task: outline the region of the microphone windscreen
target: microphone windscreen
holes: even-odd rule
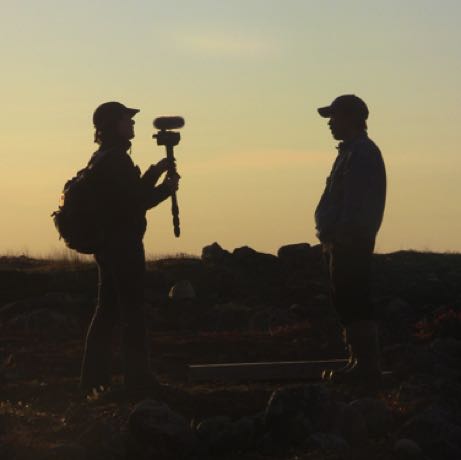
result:
[[[184,118],[177,116],[162,116],[154,119],[153,124],[155,128],[161,130],[165,130],[178,129],[183,127],[185,123]]]

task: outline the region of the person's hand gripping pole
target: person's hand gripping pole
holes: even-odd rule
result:
[[[166,157],[168,161],[168,166],[167,179],[176,184],[179,176],[176,169],[176,163],[173,148],[180,142],[180,133],[172,130],[182,128],[185,123],[182,117],[175,116],[173,117],[160,117],[155,119],[153,123],[154,127],[159,131],[152,137],[157,139],[157,145],[164,145],[166,148]],[[174,232],[176,237],[180,237],[180,231],[179,208],[177,200],[176,191],[173,189],[171,196],[172,202],[172,209]]]

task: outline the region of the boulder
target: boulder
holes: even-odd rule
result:
[[[216,439],[221,437],[221,434],[229,430],[232,423],[231,419],[227,416],[217,416],[205,419],[198,424],[196,429],[197,437],[201,440],[203,440],[210,443],[214,443]]]
[[[384,435],[391,429],[392,419],[392,414],[384,401],[372,398],[363,398],[351,402],[350,405],[358,410],[362,415],[364,417],[367,428],[370,435],[376,437]]]
[[[201,257],[203,261],[218,264],[228,262],[231,257],[230,251],[225,250],[216,242],[212,244],[207,246],[202,249],[202,255]]]
[[[318,427],[323,425],[327,413],[330,406],[330,399],[328,391],[322,386],[313,384],[296,387],[288,387],[275,390],[272,394],[266,407],[265,414],[265,424],[266,430],[270,432],[274,439],[297,442],[305,441],[310,434],[314,431],[314,427]]]
[[[192,300],[196,298],[195,290],[191,282],[187,280],[183,280],[176,283],[170,290],[169,294],[169,298],[176,301]]]
[[[64,459],[69,460],[85,460],[87,457],[86,450],[81,446],[77,444],[59,444],[49,450],[49,458],[52,459],[60,460]]]
[[[240,265],[249,266],[260,265],[272,265],[278,262],[278,258],[271,254],[262,253],[258,252],[252,248],[247,246],[243,246],[235,249],[232,254],[233,261],[234,261]]]
[[[20,315],[37,310],[57,310],[60,312],[79,312],[84,304],[86,305],[88,300],[82,297],[75,297],[67,293],[57,292],[52,292],[41,296],[11,302],[4,305],[0,308],[0,319],[6,322],[11,319]]]
[[[292,305],[289,309],[290,312],[294,312],[300,319],[320,319],[330,317],[336,318],[337,314],[334,309],[328,301],[328,297],[325,303],[316,301],[306,306],[301,306],[297,304]]]
[[[102,457],[108,447],[117,433],[117,430],[110,424],[107,421],[96,420],[88,422],[85,429],[77,439],[78,443],[86,448],[87,452],[97,457]],[[66,458],[64,455],[59,458]]]
[[[438,405],[432,405],[419,414],[413,417],[405,423],[399,433],[402,438],[408,438],[416,442],[423,450],[431,455],[437,455],[437,458],[445,459],[458,458],[456,455],[461,454],[461,427],[452,422],[448,409]]]
[[[51,333],[58,336],[74,335],[80,333],[80,327],[78,321],[70,315],[65,315],[49,309],[42,309],[38,310],[34,310],[30,312],[26,312],[11,319],[6,324],[12,329],[28,333]]]
[[[340,436],[330,433],[317,432],[310,435],[307,441],[309,446],[313,449],[317,449],[335,451],[342,451],[348,449],[349,445],[345,439]]]
[[[342,437],[352,446],[360,446],[368,441],[368,433],[367,424],[365,418],[359,410],[352,405],[344,404],[337,413],[334,421],[333,430],[334,433]]]
[[[250,417],[244,417],[234,422],[231,421],[229,417],[221,416],[204,419],[197,427],[197,436],[201,441],[205,443],[208,450],[214,453],[222,453],[237,450],[243,450],[250,447],[255,436],[255,420]]]
[[[128,419],[128,424],[129,430],[134,439],[140,444],[145,447],[150,451],[157,452],[159,456],[164,455],[177,455],[180,457],[194,449],[196,444],[196,439],[186,419],[182,416],[172,411],[165,403],[153,400],[144,400],[137,404],[133,409]]]
[[[214,305],[208,314],[208,322],[212,325],[215,330],[228,331],[239,329],[247,329],[249,326],[252,309],[242,304],[230,302],[228,303]]]
[[[449,337],[447,338],[440,338],[436,339],[431,343],[430,348],[435,354],[437,362],[439,365],[441,364],[447,367],[453,367],[458,368],[461,361],[461,341],[454,338]]]
[[[447,409],[451,421],[457,425],[461,426],[461,383],[448,379],[441,378],[436,381],[434,385],[434,391],[438,396],[439,404]]]
[[[246,449],[250,447],[257,433],[257,420],[253,417],[242,417],[233,423],[232,428],[232,438],[235,446],[237,446],[237,449]]]
[[[407,321],[413,317],[415,310],[409,303],[404,300],[400,298],[394,298],[390,300],[389,299],[388,303],[381,308],[378,309],[378,313],[387,321],[394,322]]]
[[[277,254],[281,262],[293,268],[302,267],[309,263],[312,257],[311,246],[307,243],[300,243],[296,244],[292,244],[283,246],[279,248]]]
[[[402,376],[421,375],[434,375],[436,360],[435,353],[423,346],[410,344],[409,345],[401,348],[399,353],[396,357],[394,364],[394,368],[397,374]]]
[[[394,449],[399,459],[406,460],[415,459],[415,460],[423,458],[423,452],[420,446],[414,441],[410,439],[404,438],[396,441],[394,445]]]

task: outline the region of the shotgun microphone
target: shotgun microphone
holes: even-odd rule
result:
[[[177,116],[162,116],[154,119],[153,124],[156,129],[164,131],[166,130],[179,129],[183,127],[185,123],[184,118]]]
[[[164,145],[166,148],[166,155],[169,162],[168,175],[171,176],[177,175],[176,166],[173,149],[179,142],[181,137],[179,132],[173,130],[181,128],[184,126],[185,122],[183,118],[179,116],[163,116],[154,119],[153,124],[158,131],[158,132],[152,136],[157,140],[157,145]],[[172,206],[171,210],[172,210],[174,233],[176,237],[180,237],[180,228],[179,209],[176,192],[171,193]]]

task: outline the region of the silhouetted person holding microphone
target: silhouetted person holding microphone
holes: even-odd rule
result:
[[[143,238],[146,228],[146,212],[166,199],[178,188],[179,176],[168,175],[160,185],[156,185],[162,174],[168,170],[168,160],[164,159],[152,166],[141,176],[139,167],[135,166],[129,153],[134,132],[134,116],[140,110],[128,108],[117,102],[110,102],[100,105],[94,112],[95,141],[100,147],[93,155],[90,161],[94,166],[102,202],[101,216],[104,239],[102,245],[95,254],[99,272],[98,303],[88,330],[82,364],[80,385],[83,392],[87,393],[94,389],[106,388],[111,384],[112,333],[116,324],[121,325],[124,383],[127,390],[154,389],[159,386],[150,368],[143,303],[145,264]]]
[[[349,361],[346,367],[337,371],[326,371],[323,376],[335,382],[367,383],[379,381],[381,374],[379,359],[379,346],[377,326],[370,297],[370,271],[376,236],[381,224],[384,212],[386,191],[386,176],[384,163],[379,149],[367,134],[368,109],[364,101],[354,95],[344,95],[335,99],[330,106],[317,109],[323,118],[329,118],[328,124],[334,138],[339,141],[337,157],[327,181],[325,190],[315,212],[317,234],[323,245],[329,268],[331,299],[344,328],[344,338],[349,351]]]

